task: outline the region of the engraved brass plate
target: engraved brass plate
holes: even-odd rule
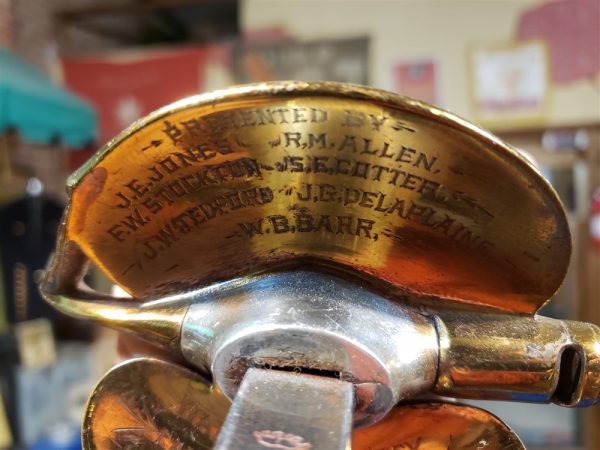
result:
[[[347,267],[383,280],[404,294],[454,299],[465,303],[527,313],[535,312],[555,291],[564,277],[570,253],[570,237],[564,212],[554,192],[530,164],[504,143],[449,113],[400,96],[363,87],[331,83],[278,82],[240,87],[187,99],[160,110],[139,121],[107,145],[69,181],[71,201],[62,243],[74,242],[117,283],[135,297],[154,297],[242,275],[286,262],[308,258]]]

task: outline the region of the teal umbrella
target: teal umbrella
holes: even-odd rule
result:
[[[70,147],[82,147],[97,139],[97,120],[95,110],[82,100],[53,83],[43,74],[6,49],[0,47],[0,135],[11,129],[17,130],[23,139],[33,143],[48,144],[58,140]]]

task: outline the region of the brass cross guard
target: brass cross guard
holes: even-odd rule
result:
[[[516,436],[497,418],[474,407],[422,398],[430,394],[469,399],[492,399],[588,406],[600,398],[600,330],[592,324],[543,318],[535,313],[556,291],[565,276],[572,248],[565,213],[553,189],[527,160],[503,141],[444,110],[388,92],[340,83],[275,82],[236,87],[184,99],[148,115],[113,139],[67,181],[70,198],[55,252],[41,287],[44,297],[60,311],[137,335],[169,351],[193,371],[171,363],[149,359],[134,360],[112,370],[92,393],[83,429],[85,448],[107,448],[116,443],[152,443],[160,448],[236,448],[327,449],[446,448],[477,448],[524,448]],[[90,260],[134,298],[114,298],[84,286],[82,280]]]

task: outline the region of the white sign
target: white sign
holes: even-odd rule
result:
[[[473,84],[473,102],[477,118],[481,120],[522,119],[532,118],[540,118],[543,114],[545,107],[548,88],[548,76],[547,53],[544,43],[537,41],[532,41],[527,43],[475,49],[472,56]]]

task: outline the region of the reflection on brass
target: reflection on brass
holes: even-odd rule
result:
[[[228,400],[197,374],[176,365],[152,359],[139,359],[129,361],[111,370],[96,388],[89,399],[83,424],[82,439],[84,448],[97,450],[130,449],[212,449],[230,404]]]
[[[562,321],[539,316],[529,317],[509,315],[446,312],[438,315],[438,332],[440,340],[440,357],[435,392],[447,397],[553,403],[565,406],[588,406],[600,400],[600,330],[596,325],[572,321]]]
[[[83,443],[85,449],[110,450],[115,448],[212,449],[230,407],[229,401],[199,376],[179,366],[152,359],[136,359],[113,368],[95,389],[88,403],[83,428]],[[392,448],[408,448],[418,450],[468,450],[480,447],[489,450],[520,450],[524,448],[514,433],[495,416],[475,407],[449,403],[428,402],[413,404],[402,404],[393,409],[384,420],[373,426],[353,431],[352,450],[386,450]],[[291,440],[290,434],[271,432],[267,443],[276,438]],[[247,437],[250,446],[255,434],[248,433]],[[262,437],[267,432],[261,429],[258,434]],[[255,420],[263,420],[259,414]],[[273,403],[273,408],[282,406]],[[321,448],[316,445],[307,448]]]
[[[600,332],[595,325],[543,318],[535,314],[563,282],[572,246],[565,214],[554,191],[530,163],[508,145],[450,113],[404,97],[364,87],[332,83],[278,82],[238,87],[185,99],[145,117],[111,141],[68,181],[70,200],[53,257],[41,287],[44,297],[62,312],[132,333],[167,349],[197,372],[207,374],[224,394],[217,394],[194,373],[161,361],[139,360],[114,368],[97,387],[90,400],[83,430],[85,448],[211,448],[230,408],[223,395],[234,398],[248,370],[260,368],[336,378],[354,387],[353,426],[373,425],[355,433],[353,449],[524,448],[511,431],[495,417],[475,408],[446,403],[396,404],[431,393],[454,397],[510,400],[583,406],[599,402]],[[134,297],[116,298],[88,289],[81,281],[91,261]],[[257,443],[289,442],[306,447],[300,433],[268,428],[253,437]],[[317,414],[318,401],[305,404],[304,415]],[[308,396],[289,395],[290,411]],[[238,431],[250,423],[249,415],[239,417]]]
[[[422,103],[371,88],[331,83],[277,82],[240,87],[190,98],[168,106],[135,123],[107,145],[69,181],[71,202],[63,232],[62,246],[74,243],[97,265],[134,297],[147,298],[176,292],[308,257],[326,264],[342,265],[386,282],[399,293],[453,299],[464,303],[532,314],[554,293],[564,277],[570,253],[570,238],[565,215],[554,192],[530,164],[506,144],[449,113]]]
[[[399,405],[382,421],[371,427],[354,432],[352,450],[381,450],[400,449],[423,450],[474,450],[478,449],[493,450],[524,450],[525,448],[519,439],[506,424],[490,413],[475,407],[457,404],[436,402],[426,402],[413,404]]]

